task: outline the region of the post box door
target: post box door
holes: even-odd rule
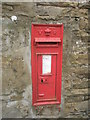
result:
[[[56,95],[55,91],[56,87],[55,84],[56,86],[55,82],[56,84],[56,55],[51,54],[53,55],[47,54],[49,55],[45,54],[41,54],[43,55],[38,55],[37,60],[38,63],[37,64],[38,78],[38,85],[37,89],[38,87],[37,94],[37,100],[41,100],[52,99],[56,99]]]

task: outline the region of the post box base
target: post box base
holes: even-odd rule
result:
[[[34,103],[33,106],[37,106],[48,105],[52,105],[56,104],[56,105],[61,103],[58,101],[53,102],[55,101],[51,102],[53,101],[49,102],[39,102],[41,103],[37,102],[39,103]]]

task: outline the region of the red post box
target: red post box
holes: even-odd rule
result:
[[[40,105],[51,104],[60,104],[61,102],[61,83],[62,65],[62,55],[63,37],[63,24],[32,24],[31,42],[31,55],[32,73],[32,102],[34,106]]]

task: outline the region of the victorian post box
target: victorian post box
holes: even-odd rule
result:
[[[32,104],[35,106],[39,105],[52,104],[60,104],[61,102],[61,83],[62,65],[62,55],[63,37],[63,24],[32,24],[31,37],[31,56],[32,74]]]

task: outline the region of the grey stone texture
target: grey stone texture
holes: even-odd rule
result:
[[[23,3],[17,3],[11,2],[13,3],[3,3],[2,6],[2,117],[5,118],[33,118],[61,118],[59,117],[66,118],[88,118],[88,101],[90,100],[90,96],[88,94],[88,90],[90,86],[88,86],[88,42],[89,32],[90,28],[88,22],[88,9],[90,6],[85,3],[79,3],[75,2],[71,3],[67,2],[49,2],[43,3],[45,2]],[[34,107],[32,105],[32,90],[31,67],[31,22],[40,23],[51,23],[55,24],[62,23],[64,24],[64,28],[63,49],[63,53],[62,74],[62,96],[61,105],[50,105]],[[13,15],[16,19],[12,20]]]

